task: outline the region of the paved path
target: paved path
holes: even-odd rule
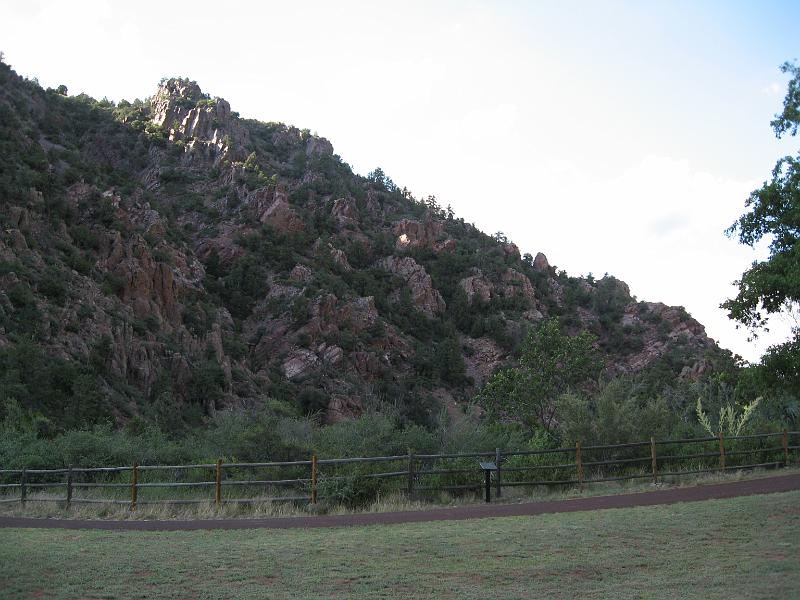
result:
[[[0,517],[0,527],[161,531],[271,528],[275,529],[354,526],[471,519],[493,517],[524,516],[553,513],[671,504],[796,490],[800,489],[800,474],[787,475],[681,488],[666,489],[647,492],[547,501],[506,504],[495,503],[426,510],[396,512],[246,519],[160,520],[81,520],[14,517]]]

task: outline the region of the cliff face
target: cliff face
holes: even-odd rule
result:
[[[700,325],[680,308],[635,301],[625,284],[609,276],[599,281],[571,278],[551,266],[543,254],[521,256],[515,244],[488,237],[430,200],[418,202],[377,171],[367,178],[354,175],[326,140],[290,126],[240,119],[225,100],[205,96],[194,81],[163,80],[152,99],[117,105],[45,91],[0,64],[0,123],[3,145],[0,187],[3,232],[0,242],[0,350],[13,353],[24,345],[78,369],[99,400],[77,420],[88,423],[109,414],[121,422],[136,417],[165,418],[163,413],[207,414],[224,407],[251,406],[275,397],[336,421],[359,413],[369,404],[388,401],[416,421],[437,410],[434,398],[468,399],[494,369],[509,362],[528,327],[556,315],[571,332],[587,328],[596,334],[610,373],[633,373],[663,362],[675,377],[696,377],[712,369],[722,354]],[[46,413],[55,409],[46,403],[30,407]],[[76,387],[64,397],[77,397]]]

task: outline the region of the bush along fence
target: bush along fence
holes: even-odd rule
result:
[[[653,482],[691,474],[783,467],[798,463],[800,431],[785,431],[732,437],[722,436],[672,440],[654,440],[623,444],[576,446],[551,449],[442,454],[417,454],[410,450],[404,455],[351,458],[317,459],[280,462],[191,464],[187,465],[137,465],[114,467],[73,467],[53,469],[0,469],[0,504],[39,502],[59,502],[67,508],[77,504],[120,504],[135,512],[138,506],[164,504],[225,504],[294,503],[363,505],[389,493],[400,493],[416,499],[431,499],[446,493],[454,497],[480,493],[486,484],[480,462],[493,462],[498,469],[492,472],[492,493],[500,498],[504,488],[552,486],[584,486],[601,482],[649,479]]]

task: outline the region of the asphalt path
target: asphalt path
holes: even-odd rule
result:
[[[800,490],[800,473],[724,483],[665,489],[636,493],[559,500],[515,503],[492,503],[425,510],[394,512],[244,519],[156,520],[91,520],[15,517],[0,517],[0,528],[40,528],[151,531],[185,531],[223,529],[228,530],[265,528],[278,529],[360,526],[519,516],[661,505]]]

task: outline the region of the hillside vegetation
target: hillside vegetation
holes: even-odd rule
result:
[[[3,462],[19,462],[34,454],[65,461],[64,446],[94,427],[81,456],[108,460],[99,447],[176,447],[188,439],[186,452],[255,458],[278,451],[288,454],[327,445],[331,453],[381,451],[381,444],[427,446],[515,443],[552,443],[571,430],[576,401],[585,414],[610,414],[617,428],[596,434],[608,438],[697,430],[694,407],[699,395],[712,412],[736,398],[737,364],[683,308],[636,300],[621,280],[572,277],[550,264],[544,254],[524,254],[501,233],[486,235],[431,198],[416,198],[378,168],[365,177],[353,173],[327,140],[295,127],[241,118],[224,99],[209,96],[188,79],[163,79],[150,99],[118,102],[68,95],[65,87],[45,90],[0,62],[0,415],[6,435],[0,449]],[[554,336],[585,336],[594,355],[591,376],[554,391],[572,393],[559,415],[555,395],[544,399],[549,422],[493,407],[487,394],[477,396],[489,411],[483,420],[474,400],[489,378],[525,358],[525,340],[545,324],[555,324]],[[761,417],[780,427],[785,414],[766,410]]]

